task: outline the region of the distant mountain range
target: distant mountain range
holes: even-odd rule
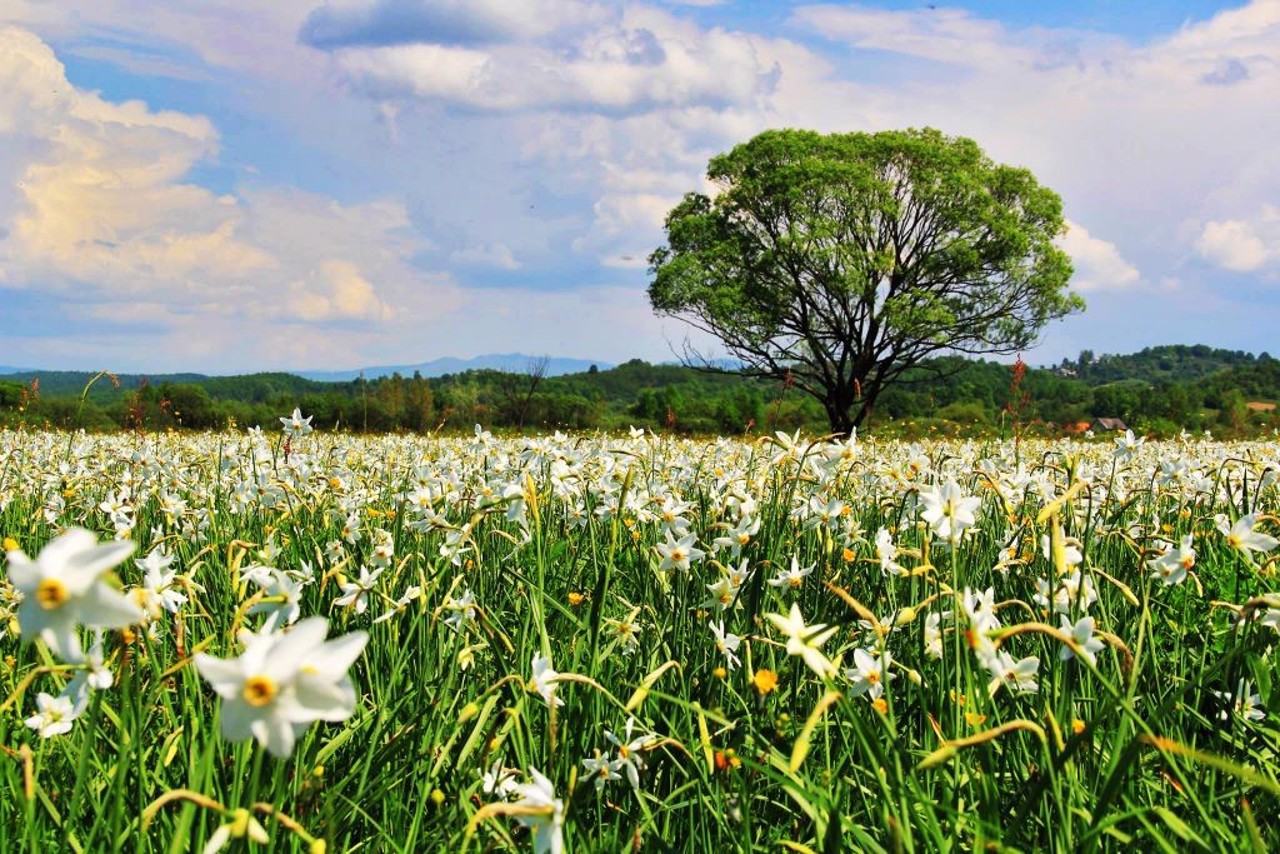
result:
[[[362,377],[372,380],[398,373],[407,378],[418,372],[425,378],[485,369],[518,373],[523,373],[542,358],[518,353],[505,354],[487,354],[468,359],[445,357],[417,364],[376,366],[342,371],[302,371],[280,372],[316,382],[350,382]],[[81,371],[56,371],[6,366],[0,366],[0,378],[14,381],[27,382],[37,377],[41,377],[43,390],[59,392],[70,390],[79,391],[95,372]],[[188,373],[119,373],[120,384],[126,388],[136,388],[145,377],[153,384],[168,382],[200,382],[215,378],[208,375]],[[547,357],[544,376],[557,376],[586,372],[594,365],[601,371],[615,367],[612,363],[579,359]]]
[[[436,377],[468,371],[485,369],[516,373],[526,372],[536,362],[545,357],[531,356],[518,353],[504,354],[487,354],[468,359],[445,357],[417,364],[403,365],[375,366],[343,371],[296,371],[292,373],[310,380],[326,382],[341,382],[355,380],[362,376],[366,379],[374,379],[398,373],[405,377],[411,377],[416,372],[425,377]],[[614,367],[612,363],[568,358],[548,358],[544,376],[557,376],[588,371],[593,364],[602,371]]]

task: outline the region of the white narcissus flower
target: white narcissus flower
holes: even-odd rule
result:
[[[24,721],[26,726],[37,731],[41,738],[47,738],[71,732],[73,721],[79,716],[79,711],[70,696],[66,695],[53,696],[43,692],[37,695],[37,713]]]
[[[291,416],[285,417],[280,417],[283,429],[286,434],[299,437],[304,436],[312,432],[311,420],[313,416],[309,416],[304,419],[302,416],[299,408],[295,408]]]
[[[556,682],[560,675],[553,667],[549,658],[538,655],[532,659],[531,667],[532,675],[529,685],[529,690],[539,694],[550,707],[564,705],[564,701],[555,696]]]
[[[239,658],[219,659],[202,653],[195,656],[195,668],[221,698],[222,735],[233,742],[253,737],[274,755],[282,758],[290,756],[297,737],[314,721],[342,721],[353,713],[357,698],[347,671],[366,646],[367,633],[355,632],[327,642],[327,619],[315,617],[300,621],[290,632],[271,634],[242,634],[245,650]]]
[[[176,580],[176,571],[169,568],[174,559],[161,546],[154,549],[143,559],[134,561],[135,565],[144,572],[143,584],[132,592],[136,600],[150,619],[158,618],[162,610],[176,614],[180,608],[188,599],[185,595],[174,588]]]
[[[1211,692],[1225,703],[1226,707],[1219,714],[1219,719],[1223,721],[1228,720],[1231,712],[1247,720],[1257,721],[1265,719],[1266,715],[1265,709],[1261,704],[1261,698],[1258,693],[1252,692],[1250,683],[1241,677],[1234,693],[1215,691]]]
[[[992,678],[988,686],[988,694],[993,697],[1002,685],[1007,685],[1011,691],[1032,693],[1038,691],[1038,684],[1035,677],[1039,666],[1039,657],[1028,657],[1015,661],[1009,654],[1002,650],[998,650],[982,662],[991,674]]]
[[[662,559],[659,569],[664,572],[674,570],[689,571],[691,563],[701,560],[705,555],[704,551],[696,547],[697,537],[692,533],[676,541],[669,531],[666,536],[666,542],[655,547]]]
[[[1266,552],[1275,548],[1280,542],[1274,537],[1254,530],[1259,517],[1255,513],[1242,516],[1232,525],[1228,526],[1228,521],[1225,515],[1219,514],[1215,520],[1219,530],[1225,537],[1229,546],[1238,551],[1250,562],[1252,551]]]
[[[924,637],[926,654],[931,658],[940,659],[943,654],[941,623],[942,615],[936,612],[932,612],[927,615],[924,625]]]
[[[1062,632],[1070,636],[1081,648],[1080,657],[1092,665],[1096,665],[1096,654],[1103,649],[1104,645],[1102,640],[1094,636],[1095,628],[1095,619],[1090,616],[1084,616],[1073,625],[1067,615],[1060,615],[1060,628]],[[1065,661],[1076,657],[1076,653],[1069,647],[1064,645],[1060,651],[1060,658]]]
[[[134,549],[133,542],[99,543],[95,535],[84,529],[72,528],[45,546],[34,561],[20,550],[7,551],[9,580],[23,598],[16,615],[25,640],[39,636],[53,653],[68,661],[83,661],[83,652],[77,629],[80,625],[104,629],[122,628],[139,622],[145,617],[141,608],[107,580],[107,571],[123,562]]]
[[[645,734],[637,737],[632,734],[636,723],[635,717],[629,717],[621,737],[608,730],[604,733],[607,740],[617,748],[618,758],[612,763],[615,770],[622,769],[633,789],[639,791],[639,772],[644,766],[642,752],[650,747],[656,740],[653,735]]]
[[[798,604],[793,603],[788,616],[773,613],[764,615],[783,634],[787,637],[786,651],[791,655],[798,655],[820,677],[833,676],[838,671],[835,666],[819,648],[824,643],[837,631],[837,627],[823,624],[806,625],[800,612]]]
[[[1126,429],[1124,436],[1115,438],[1116,449],[1115,456],[1119,461],[1124,462],[1133,458],[1144,443],[1144,439],[1136,437],[1131,429]]]
[[[741,643],[741,637],[725,631],[724,621],[717,623],[709,622],[708,626],[714,637],[717,649],[725,658],[725,665],[728,670],[735,670],[741,662],[736,653]]]
[[[563,850],[563,801],[555,796],[554,787],[550,780],[535,769],[530,769],[531,782],[513,785],[513,792],[520,797],[512,806],[520,809],[516,816],[519,823],[531,829],[534,854],[560,854]]]
[[[600,756],[597,751],[597,756],[584,759],[583,764],[588,776],[593,779],[596,790],[600,791],[607,782],[621,779],[621,775],[618,774],[614,763],[605,756]]]
[[[893,659],[887,651],[880,653],[862,648],[854,650],[854,667],[846,670],[844,674],[853,684],[850,696],[860,696],[865,694],[873,701],[881,697],[884,691],[884,683],[892,679],[893,675],[887,671]]]
[[[782,588],[787,587],[794,589],[802,586],[804,580],[815,569],[815,563],[802,568],[799,565],[797,557],[793,555],[790,562],[790,568],[781,572],[773,578],[769,579],[767,583],[771,586]]]
[[[877,532],[875,544],[875,554],[880,563],[882,574],[886,576],[890,574],[898,576],[907,575],[906,570],[897,562],[898,550],[889,531],[882,526]]]
[[[1156,578],[1162,581],[1165,586],[1173,586],[1181,583],[1185,580],[1190,569],[1196,564],[1196,553],[1192,547],[1193,536],[1189,534],[1183,536],[1178,547],[1170,547],[1158,558],[1148,562]]]
[[[965,589],[961,602],[962,608],[972,627],[976,631],[986,633],[1000,628],[1001,624],[996,612],[996,607],[994,599],[995,593],[993,587],[988,587],[985,591],[978,593],[972,592],[969,588]]]
[[[955,480],[949,480],[943,487],[921,492],[920,499],[925,508],[922,514],[923,520],[928,523],[936,535],[943,539],[957,539],[965,529],[974,525],[976,521],[975,514],[981,502],[980,497],[964,496]]]

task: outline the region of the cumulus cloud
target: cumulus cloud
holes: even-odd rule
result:
[[[1215,220],[1206,222],[1196,243],[1196,249],[1201,257],[1213,264],[1227,270],[1244,273],[1256,272],[1275,264],[1280,264],[1280,209],[1265,204],[1257,215],[1248,219]]]
[[[209,318],[208,333],[224,318],[228,334],[252,345],[255,325],[282,320],[311,324],[380,325],[396,320],[395,304],[414,307],[408,314],[422,316],[422,305],[444,314],[457,306],[456,288],[446,278],[420,273],[410,261],[426,244],[413,235],[404,205],[389,199],[345,206],[330,198],[286,188],[247,189],[220,195],[190,180],[193,168],[218,152],[219,136],[208,118],[171,111],[157,111],[138,101],[116,103],[72,86],[53,51],[32,33],[13,27],[0,29],[0,140],[9,153],[0,164],[17,177],[10,192],[0,191],[0,267],[6,289],[38,288],[48,297],[86,306],[81,315],[109,324],[144,322],[156,329],[188,329],[196,318]]]
[[[1115,244],[1093,236],[1080,224],[1068,221],[1068,231],[1059,241],[1060,247],[1071,256],[1075,269],[1071,284],[1076,290],[1085,291],[1126,288],[1137,284],[1141,278],[1138,269],[1123,258]]]
[[[516,34],[512,18],[525,19],[527,11],[511,12],[518,4],[502,4],[503,16],[484,4],[467,7],[467,19],[486,22],[495,39],[461,39],[423,29],[420,37],[389,44],[371,38],[372,45],[338,40],[333,60],[350,85],[374,98],[436,101],[486,111],[539,110],[577,110],[625,113],[696,104],[719,106],[747,103],[773,90],[779,69],[761,63],[748,37],[719,29],[703,30],[659,10],[639,7],[620,10],[590,3],[591,14],[575,17],[578,28],[566,29],[556,16],[534,16],[540,27],[521,41],[504,40]],[[375,5],[370,14],[389,7]],[[583,29],[583,22],[599,22]]]
[[[305,43],[322,49],[355,45],[383,45],[428,42],[444,44],[482,44],[539,39],[599,23],[609,18],[608,8],[601,3],[582,0],[523,0],[519,3],[508,0],[371,0],[347,0],[327,3],[311,12],[302,26],[299,38]]]
[[[510,271],[521,267],[510,247],[502,243],[483,243],[470,245],[450,253],[450,260],[455,263],[461,265],[487,267]]]

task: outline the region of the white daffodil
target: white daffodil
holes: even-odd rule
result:
[[[366,646],[367,634],[358,631],[326,642],[327,621],[319,616],[302,620],[286,633],[241,635],[245,650],[239,658],[221,659],[202,653],[195,656],[196,669],[222,700],[221,715],[222,735],[233,742],[253,737],[278,758],[290,756],[297,738],[312,721],[345,721],[354,711],[357,696],[346,672]]]
[[[135,565],[145,573],[142,585],[133,591],[135,599],[146,613],[149,619],[157,619],[163,610],[175,614],[187,600],[187,596],[175,589],[176,571],[169,568],[175,558],[165,553],[164,547],[156,547],[143,559],[134,561]]]
[[[1219,719],[1226,722],[1232,713],[1247,720],[1257,721],[1266,718],[1265,708],[1261,705],[1261,698],[1259,694],[1251,691],[1251,686],[1246,680],[1241,678],[1234,693],[1214,691],[1211,692],[1225,703],[1226,707],[1219,713]]]
[[[921,492],[920,499],[924,506],[922,518],[939,538],[950,540],[958,539],[965,529],[974,525],[976,521],[975,514],[981,502],[980,497],[964,496],[955,480],[949,480],[943,487]]]
[[[617,748],[618,758],[613,764],[615,770],[622,769],[634,790],[639,790],[639,773],[645,765],[641,754],[657,740],[650,733],[636,737],[633,733],[636,722],[635,717],[629,717],[621,737],[608,730],[604,733],[607,740]]]
[[[854,667],[844,671],[844,675],[854,684],[849,695],[858,696],[865,694],[873,701],[883,696],[885,682],[893,680],[893,674],[887,672],[892,660],[888,651],[878,652],[861,648],[854,650]]]
[[[973,629],[979,632],[990,632],[999,628],[1001,624],[997,614],[994,599],[994,587],[989,587],[981,593],[975,593],[966,588],[961,601],[962,608]]]
[[[994,696],[1001,686],[1007,685],[1012,692],[1038,692],[1038,684],[1035,677],[1039,666],[1039,657],[1028,657],[1016,661],[1007,653],[1002,650],[998,650],[983,662],[992,676],[988,689],[989,696]]]
[[[875,554],[880,564],[882,574],[886,576],[891,575],[902,576],[907,574],[906,570],[896,562],[899,552],[888,529],[881,527],[877,533],[875,543]]]
[[[500,760],[495,760],[490,769],[482,774],[482,790],[485,794],[496,795],[501,798],[509,798],[514,794],[518,785],[519,772],[515,769],[504,767]]]
[[[617,767],[614,761],[597,753],[596,756],[584,759],[583,764],[588,777],[594,780],[594,784],[597,791],[601,790],[606,783],[621,779],[621,775],[617,773]]]
[[[312,432],[311,420],[313,416],[309,416],[304,419],[298,407],[293,412],[289,417],[279,417],[284,432],[291,437],[299,437],[304,436]]]
[[[530,769],[531,782],[514,784],[512,790],[520,798],[512,806],[520,809],[515,818],[522,825],[529,828],[532,834],[534,854],[560,854],[563,850],[563,801],[555,796],[554,787],[550,780],[535,769]]]
[[[361,566],[359,577],[356,581],[346,581],[341,583],[340,588],[342,595],[333,603],[337,606],[347,608],[353,608],[357,614],[362,614],[366,611],[368,603],[368,595],[373,589],[379,577],[383,571],[382,567],[375,569],[371,572],[368,567]]]
[[[70,732],[74,721],[80,714],[71,696],[64,694],[55,697],[41,691],[36,697],[38,712],[25,720],[26,726],[37,731],[41,738],[48,738]]]
[[[702,601],[698,607],[705,609],[713,608],[719,611],[726,611],[739,604],[738,597],[739,588],[734,585],[728,576],[724,576],[714,583],[705,585],[710,594],[709,598]]]
[[[691,563],[701,560],[705,555],[704,551],[696,547],[697,538],[695,534],[690,534],[677,541],[668,530],[666,537],[666,542],[655,546],[662,559],[659,569],[664,572],[674,570],[689,571]]]
[[[1126,462],[1135,456],[1144,443],[1144,439],[1136,437],[1131,429],[1127,429],[1124,436],[1115,438],[1116,449],[1115,454],[1116,459],[1121,462]]]
[[[1275,548],[1280,542],[1274,537],[1255,530],[1258,518],[1256,513],[1242,516],[1233,524],[1229,526],[1226,515],[1219,514],[1215,519],[1218,529],[1226,539],[1228,546],[1240,552],[1249,563],[1253,552],[1266,552]]]
[[[943,652],[943,638],[941,628],[942,615],[937,612],[931,612],[925,617],[924,629],[925,652],[930,658],[941,659]]]
[[[537,654],[532,660],[531,665],[532,677],[528,685],[529,690],[540,695],[549,707],[564,705],[564,701],[555,696],[556,682],[560,675],[552,666],[550,659]]]
[[[1092,665],[1096,664],[1096,654],[1103,649],[1104,645],[1103,641],[1095,636],[1095,619],[1090,616],[1084,616],[1073,625],[1067,615],[1060,615],[1060,629],[1074,640],[1082,649],[1080,657]],[[1063,661],[1076,657],[1076,653],[1069,647],[1065,645],[1060,649],[1060,657]]]
[[[824,643],[837,631],[837,627],[824,624],[806,625],[797,604],[793,603],[788,616],[774,613],[766,614],[766,618],[787,638],[786,650],[788,654],[800,656],[808,666],[820,677],[834,676],[837,671],[836,667],[819,648]]]
[[[768,584],[774,587],[795,589],[802,586],[805,578],[813,572],[815,565],[811,564],[801,569],[797,558],[794,554],[791,558],[789,569],[782,571],[776,576],[768,580]]]
[[[268,572],[252,578],[262,589],[262,598],[247,610],[248,614],[267,614],[262,627],[265,632],[272,632],[280,630],[296,621],[301,613],[300,602],[302,590],[306,583],[298,581],[279,569],[267,568]]]
[[[1196,553],[1192,547],[1193,536],[1189,534],[1182,537],[1180,545],[1176,548],[1171,546],[1159,557],[1149,562],[1153,575],[1166,586],[1174,586],[1180,584],[1185,580],[1190,569],[1196,564]]]
[[[741,642],[741,637],[725,631],[723,621],[716,623],[708,623],[709,628],[715,638],[717,650],[724,656],[726,668],[730,670],[736,669],[740,664],[740,660],[736,654]]]
[[[126,559],[135,546],[132,542],[99,543],[95,535],[83,529],[73,528],[45,546],[34,561],[19,549],[7,552],[9,580],[22,597],[17,613],[24,640],[39,636],[53,653],[68,661],[83,661],[83,652],[77,629],[80,625],[105,629],[121,628],[140,622],[144,615],[141,608],[106,579],[108,571]]]

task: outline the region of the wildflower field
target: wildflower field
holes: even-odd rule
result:
[[[1280,627],[1277,497],[1280,445],[1199,440],[908,444],[779,436],[694,442],[642,433],[524,438],[325,435],[296,413],[275,433],[104,435],[0,432],[0,529],[7,551],[0,583],[0,851],[617,851],[1280,850],[1280,691],[1274,678]]]

